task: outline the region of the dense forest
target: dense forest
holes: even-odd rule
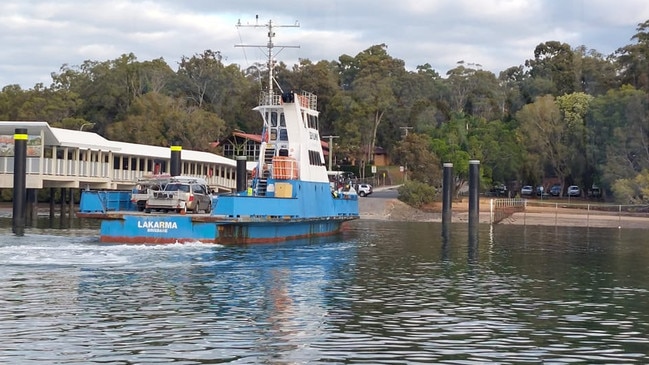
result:
[[[360,165],[371,164],[372,152],[376,146],[384,147],[394,163],[408,166],[412,179],[432,186],[439,183],[442,162],[453,162],[459,179],[468,173],[468,160],[480,159],[484,185],[498,182],[539,185],[545,177],[553,177],[567,185],[575,184],[587,189],[595,183],[622,202],[647,203],[649,197],[649,20],[638,25],[629,45],[620,46],[612,55],[603,55],[584,46],[575,47],[558,41],[548,41],[535,46],[530,58],[495,75],[476,64],[461,61],[443,76],[426,64],[407,71],[404,61],[389,56],[386,45],[373,45],[355,56],[341,55],[338,60],[313,62],[305,58],[292,67],[280,62],[274,69],[283,90],[304,90],[317,93],[321,135],[336,135],[334,152],[338,162],[353,161]],[[251,109],[256,105],[259,91],[267,81],[267,66],[259,63],[244,69],[236,64],[225,64],[219,51],[206,51],[182,58],[175,71],[162,59],[139,61],[133,53],[109,61],[86,61],[77,66],[63,65],[58,72],[53,72],[51,85],[38,84],[26,91],[17,85],[5,85],[0,93],[0,120],[40,120],[56,127],[93,131],[113,140],[167,146],[173,141],[181,141],[184,148],[210,151],[210,142],[222,139],[236,129],[258,134],[260,128],[259,117]]]

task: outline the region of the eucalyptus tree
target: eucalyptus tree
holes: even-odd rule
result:
[[[411,110],[408,116],[411,124],[415,131],[423,132],[431,131],[450,119],[451,113],[448,102],[443,96],[448,94],[448,85],[444,79],[432,68],[430,64],[418,65],[416,73],[408,73],[411,82]]]
[[[508,121],[512,120],[513,116],[527,103],[526,98],[523,92],[524,87],[523,86],[529,76],[524,70],[523,66],[514,66],[500,72],[498,79],[503,93],[503,101],[502,108],[503,120]]]
[[[568,142],[568,136],[570,132],[563,120],[560,109],[552,95],[537,98],[533,103],[525,105],[516,115],[519,124],[519,137],[526,149],[527,154],[533,158],[537,158],[542,164],[544,169],[557,177],[563,182],[570,173],[570,163],[572,150]]]
[[[576,183],[584,186],[588,186],[592,185],[595,173],[594,166],[588,157],[587,148],[587,136],[586,117],[589,111],[590,104],[594,97],[582,92],[576,92],[556,97],[556,103],[561,113],[566,132],[563,142],[569,146],[571,151],[568,157],[569,174],[571,179],[570,183]]]
[[[525,60],[525,66],[528,67],[531,78],[535,81],[530,85],[529,94],[531,98],[549,93],[556,96],[571,93],[577,90],[577,75],[575,71],[574,58],[574,52],[568,44],[555,41],[547,41],[536,46],[534,53],[534,59]]]
[[[416,72],[405,72],[393,78],[393,87],[395,98],[395,106],[387,111],[384,118],[387,122],[377,131],[377,143],[386,148],[389,152],[393,152],[394,148],[401,139],[411,131],[417,133],[429,133],[440,124],[448,120],[446,104],[442,102],[442,95],[445,86],[440,75],[431,68],[429,64],[418,67]]]
[[[100,62],[87,60],[78,66],[63,65],[58,73],[52,73],[53,83],[52,87],[57,90],[66,90],[83,101],[76,116],[94,123],[94,130],[102,135],[109,125],[124,118],[132,101],[150,91],[164,88],[167,77],[171,77],[173,73],[163,60],[159,59],[144,63],[138,62],[134,54],[130,53],[113,60]]]
[[[136,98],[132,104],[128,113],[124,120],[113,123],[107,130],[107,138],[127,142],[164,146],[168,146],[179,142],[186,149],[209,151],[210,143],[223,137],[226,123],[214,113],[188,104],[183,98],[173,98],[162,94],[151,92]]]
[[[219,51],[206,50],[191,57],[183,56],[178,69],[174,95],[186,98],[189,106],[194,106],[217,114],[221,118],[228,121],[230,127],[235,128],[246,119],[253,118],[249,110],[256,106],[257,95],[253,94],[255,99],[250,98],[250,91],[255,89],[238,66],[234,64],[224,66],[222,56]],[[253,105],[249,104],[254,100]]]
[[[477,159],[481,161],[481,170],[483,179],[497,182],[508,183],[512,181],[519,181],[522,177],[521,173],[523,164],[523,147],[518,141],[515,129],[512,129],[510,125],[499,120],[491,121],[487,121],[482,118],[471,117],[470,128],[468,135],[467,142],[468,147],[467,151],[472,159]]]
[[[405,74],[405,66],[402,60],[392,58],[387,53],[385,44],[373,46],[361,52],[354,58],[344,55],[339,58],[340,82],[344,92],[336,98],[333,102],[339,111],[338,115],[346,119],[340,120],[345,126],[335,127],[346,132],[357,132],[348,139],[352,143],[358,143],[360,148],[355,155],[361,160],[361,165],[371,160],[376,143],[378,130],[388,112],[396,106],[395,79]],[[348,136],[341,134],[341,144],[347,140]],[[357,126],[349,126],[350,122]]]
[[[633,85],[636,89],[640,89],[649,92],[649,20],[637,25],[636,31],[638,32],[630,39],[637,41],[635,44],[627,45],[620,48],[616,51],[617,61],[618,66],[622,83],[627,83]]]
[[[441,165],[439,157],[431,151],[431,136],[415,133],[410,133],[396,144],[396,162],[407,168],[409,178],[430,185],[437,187],[441,185]]]
[[[76,94],[66,90],[58,90],[52,87],[48,88],[39,83],[35,85],[33,89],[23,90],[17,85],[11,85],[4,87],[0,95],[0,119],[5,120],[16,120],[45,121],[55,127],[60,127],[74,129],[78,129],[87,121],[79,117],[79,111],[82,101]]]
[[[578,80],[578,86],[577,90],[593,96],[605,94],[610,89],[618,88],[619,83],[615,61],[612,56],[605,56],[593,49],[588,49],[584,46],[579,46],[573,50],[575,59],[574,62]]]
[[[475,75],[476,70],[472,68],[468,68],[464,66],[464,61],[459,61],[458,66],[448,71],[447,74],[446,84],[448,85],[448,98],[451,111],[455,113],[463,113],[467,105],[471,91],[473,90],[475,81],[471,76]]]
[[[599,171],[603,181],[608,186],[612,186],[616,180],[633,178],[644,169],[649,169],[649,95],[645,92],[626,85],[594,99],[591,104],[591,111],[588,119],[590,132],[589,137],[589,147],[593,162]]]
[[[5,85],[0,93],[0,119],[5,120],[21,120],[21,108],[28,98],[26,91],[21,88],[20,85],[14,84],[16,85]]]
[[[459,193],[460,189],[468,180],[469,160],[474,159],[469,150],[469,142],[468,127],[469,119],[462,113],[453,113],[451,119],[443,124],[432,132],[430,145],[432,151],[442,163],[453,163],[454,170],[455,191]]]

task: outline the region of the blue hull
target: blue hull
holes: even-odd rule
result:
[[[137,206],[130,204],[129,193],[116,191],[83,191],[79,217],[101,219],[100,241],[110,243],[148,243],[157,244],[183,242],[200,242],[220,244],[243,244],[275,242],[293,239],[334,234],[340,231],[344,222],[358,218],[358,197],[354,195],[345,195],[338,197],[333,197],[327,184],[296,181],[292,185],[294,191],[300,192],[300,196],[276,197],[269,196],[263,197],[238,194],[221,196],[213,200],[213,209],[211,214],[174,214],[137,212]]]
[[[168,243],[199,242],[221,244],[244,244],[278,242],[291,239],[334,234],[340,231],[343,223],[353,217],[322,219],[262,219],[230,221],[226,220],[215,220],[211,217],[169,214],[125,214],[114,219],[104,219],[101,224],[100,241],[110,243],[144,243],[159,244]]]

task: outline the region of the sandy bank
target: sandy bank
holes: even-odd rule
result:
[[[524,212],[515,213],[497,224],[526,225],[559,226],[594,227],[649,229],[649,214],[635,214],[608,212],[589,211],[551,206],[545,207],[530,207]],[[414,208],[396,199],[388,199],[372,197],[360,198],[359,207],[361,219],[403,221],[441,222],[441,204],[437,204],[427,208],[426,211]],[[452,222],[468,222],[468,203],[464,202],[453,202],[452,209]],[[491,217],[489,199],[481,199],[479,204],[480,212],[480,223],[490,223]]]

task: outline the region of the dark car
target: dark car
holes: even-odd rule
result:
[[[591,189],[588,192],[588,196],[590,197],[597,198],[601,198],[602,196],[602,192],[598,185],[592,185]]]
[[[557,184],[556,184],[552,186],[549,191],[549,194],[553,196],[560,196],[561,194],[561,185]]]
[[[490,189],[489,194],[491,196],[508,196],[507,187],[503,184],[499,184],[495,185]]]

